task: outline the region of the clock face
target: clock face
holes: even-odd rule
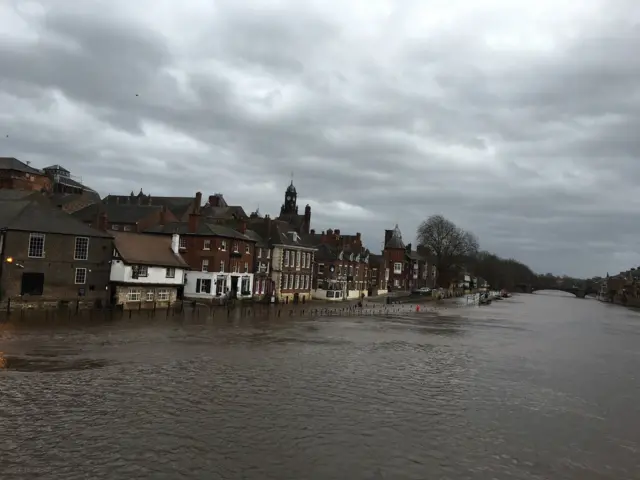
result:
[[[286,200],[287,198],[287,201],[291,201],[291,196],[287,196]]]

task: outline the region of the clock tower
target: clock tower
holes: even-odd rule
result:
[[[280,215],[298,215],[297,200],[297,192],[292,180],[285,192],[285,196],[283,206],[282,204]]]

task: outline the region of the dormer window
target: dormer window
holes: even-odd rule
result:
[[[341,251],[338,256],[339,261],[340,260],[343,260],[344,256],[343,252]]]
[[[351,253],[349,257],[349,260],[352,261],[353,261],[354,257],[353,253]]]

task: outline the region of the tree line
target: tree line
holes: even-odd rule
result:
[[[487,281],[492,288],[501,289],[511,289],[522,284],[540,286],[542,281],[548,282],[550,287],[555,285],[556,277],[552,277],[537,275],[526,265],[514,259],[506,259],[490,252],[480,250],[478,238],[472,233],[458,226],[441,215],[433,215],[419,225],[416,236],[419,249],[430,257],[436,266],[438,273],[437,282],[438,286],[445,287],[457,279],[458,275],[464,271]]]

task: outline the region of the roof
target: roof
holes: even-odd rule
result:
[[[268,242],[256,232],[252,230],[248,229],[247,231],[246,229],[245,235],[255,241],[257,247],[266,248],[270,247],[269,246]]]
[[[159,206],[165,207],[169,210],[179,219],[183,218],[187,214],[194,204],[194,197],[154,197],[147,195],[140,191],[136,196],[132,191],[130,195],[108,195],[103,200],[103,204],[133,204]]]
[[[272,245],[284,245],[292,247],[297,247],[311,249],[315,249],[314,245],[294,231],[293,226],[284,221],[267,218],[258,218],[256,219],[251,219],[246,223],[250,228]]]
[[[287,186],[286,192],[289,193],[296,193],[296,189],[293,183],[293,179],[288,187]]]
[[[6,191],[0,190],[0,228],[9,230],[81,236],[94,237],[112,237],[108,233],[89,227],[79,220],[65,213],[51,204],[46,198],[30,195],[18,199],[12,194],[6,195]]]
[[[385,250],[386,248],[395,249],[404,249],[405,246],[402,240],[402,235],[399,228],[397,224],[396,225],[389,240],[385,245]]]
[[[90,205],[78,211],[73,213],[73,216],[84,222],[91,222],[95,220],[98,214],[102,212],[106,213],[109,223],[134,224],[141,220],[158,211],[161,211],[163,207],[154,205],[109,204],[98,203]]]
[[[249,236],[243,234],[238,231],[226,226],[200,221],[196,232],[190,232],[188,222],[171,222],[164,225],[156,225],[146,230],[147,233],[156,233],[171,234],[176,233],[182,235],[209,236],[214,236],[241,240],[253,242],[255,240]]]
[[[36,175],[45,175],[42,171],[34,168],[19,160],[13,157],[0,157],[0,170],[13,170]]]
[[[91,190],[86,190],[82,193],[54,193],[49,195],[49,199],[54,205],[58,206],[62,206],[77,200],[86,200],[93,203],[93,204],[100,203],[100,199],[99,195],[95,192]]]
[[[224,206],[218,207],[206,206],[201,209],[200,213],[204,217],[215,219],[221,219],[225,220],[230,219],[245,219],[249,218],[244,209],[240,206]]]
[[[122,260],[128,264],[181,268],[188,269],[188,265],[179,253],[174,253],[171,247],[172,238],[167,236],[147,235],[135,233],[119,232],[114,234],[114,240],[115,246]]]

